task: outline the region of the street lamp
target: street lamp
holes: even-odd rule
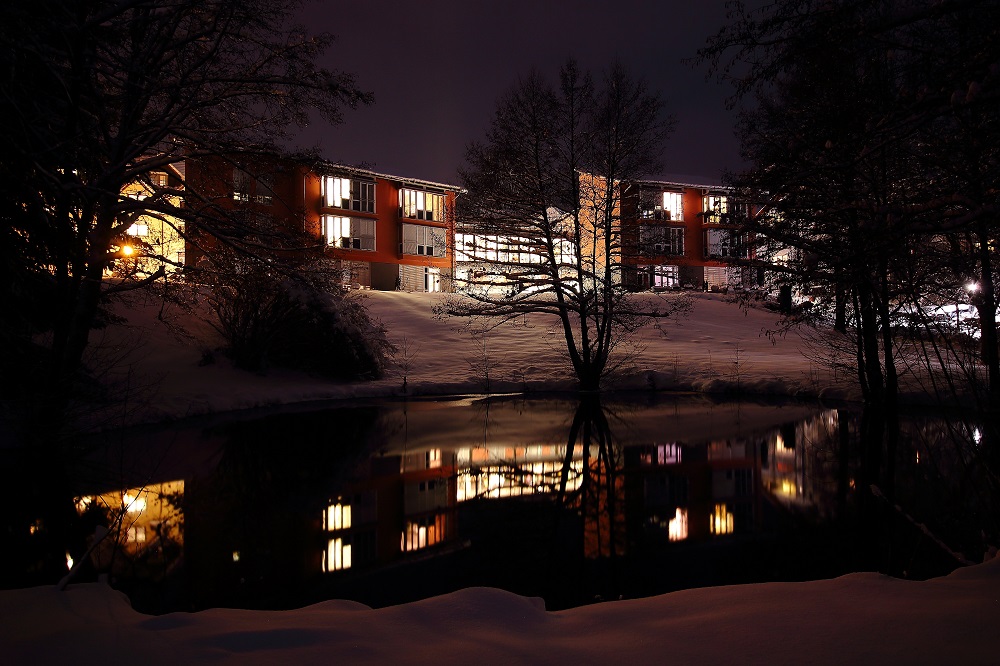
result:
[[[978,283],[974,281],[970,281],[963,286],[969,297],[970,304],[974,293],[978,291],[980,287]],[[960,316],[960,302],[956,301],[956,329],[960,332],[961,323]]]

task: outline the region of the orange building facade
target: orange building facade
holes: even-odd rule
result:
[[[736,201],[726,189],[716,186],[660,181],[641,181],[624,185],[621,192],[621,213],[623,281],[632,290],[686,288],[719,290],[736,285],[748,287],[756,283],[757,273],[733,264],[750,258],[750,245],[737,224],[751,212],[746,204]]]
[[[449,290],[453,273],[454,206],[457,186],[391,175],[320,161],[303,161],[255,156],[243,159],[230,157],[189,161],[186,172],[190,191],[198,193],[198,199],[187,202],[192,206],[210,206],[227,212],[236,226],[245,219],[247,228],[280,230],[300,239],[285,246],[308,248],[342,263],[345,284],[357,288],[430,292]],[[185,255],[187,265],[194,266],[214,247],[214,238],[193,234]]]

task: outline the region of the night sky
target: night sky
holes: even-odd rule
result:
[[[725,22],[725,1],[658,0],[511,0],[504,2],[469,0],[430,0],[418,2],[316,2],[305,9],[306,25],[312,31],[328,31],[337,36],[337,43],[324,57],[325,65],[355,74],[361,87],[375,93],[376,104],[346,113],[345,123],[335,127],[317,122],[301,134],[301,146],[318,146],[324,158],[392,174],[455,183],[467,143],[482,136],[493,114],[497,98],[534,66],[555,80],[560,64],[571,56],[596,74],[617,58],[663,96],[678,125],[665,147],[663,171],[654,178],[718,183],[723,171],[741,166],[733,129],[736,113],[725,110],[724,101],[728,89],[705,78],[705,70],[684,62]]]

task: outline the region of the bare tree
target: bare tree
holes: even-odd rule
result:
[[[767,214],[749,222],[752,230],[772,248],[790,248],[779,268],[802,286],[818,284],[837,296],[836,328],[855,336],[858,380],[869,402],[890,405],[895,402],[900,348],[914,344],[908,324],[926,326],[945,305],[970,300],[963,286],[973,280],[979,328],[992,403],[996,405],[1000,361],[996,349],[995,260],[987,249],[996,233],[996,112],[997,4],[976,0],[928,4],[898,0],[839,0],[835,2],[778,2],[756,10],[735,2],[729,21],[700,53],[716,72],[735,83],[735,98],[752,104],[741,125],[744,149],[754,165],[734,181],[769,202]],[[940,347],[929,350],[939,368],[948,369],[947,351]]]
[[[320,68],[316,59],[332,41],[328,35],[313,37],[289,22],[298,4],[295,0],[62,0],[51,3],[16,2],[6,7],[0,32],[5,46],[0,50],[3,135],[0,144],[3,153],[4,233],[15,249],[2,255],[14,306],[35,301],[37,313],[4,332],[26,347],[25,336],[37,330],[51,331],[51,344],[41,351],[44,378],[48,386],[65,387],[77,376],[99,306],[112,292],[135,285],[106,282],[106,269],[121,257],[120,239],[139,214],[160,216],[185,233],[188,229],[215,230],[234,248],[241,240],[220,223],[226,219],[180,179],[163,184],[150,176],[190,157],[229,154],[232,149],[270,146],[315,111],[330,122],[340,122],[343,107],[368,102],[371,97],[357,88],[351,76]],[[149,194],[142,199],[124,195],[125,186],[140,182]],[[162,270],[134,283],[140,285],[160,279]],[[181,193],[189,205],[179,206]]]
[[[626,336],[653,318],[668,315],[673,308],[665,300],[656,304],[630,296],[622,285],[620,206],[622,184],[646,177],[658,167],[658,155],[674,121],[664,114],[662,99],[619,65],[612,65],[598,85],[571,60],[562,67],[558,86],[553,87],[539,72],[531,72],[500,99],[484,143],[471,143],[461,175],[467,193],[462,197],[455,243],[459,295],[441,307],[446,314],[487,319],[494,324],[531,314],[551,315],[561,333],[582,391],[599,390],[602,378],[614,365],[614,353]]]

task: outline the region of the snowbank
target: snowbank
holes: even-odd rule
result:
[[[330,601],[291,611],[248,611],[224,609],[150,617],[132,611],[125,596],[101,584],[73,586],[63,593],[49,587],[0,592],[0,644],[6,663],[277,663],[339,663],[362,664],[419,663],[634,663],[791,663],[842,664],[997,663],[1000,642],[996,624],[1000,618],[1000,558],[944,577],[918,583],[868,573],[806,583],[777,583],[687,590],[650,598],[597,604],[558,612],[546,612],[539,601],[488,588],[473,588],[413,603],[375,610],[354,602]]]

